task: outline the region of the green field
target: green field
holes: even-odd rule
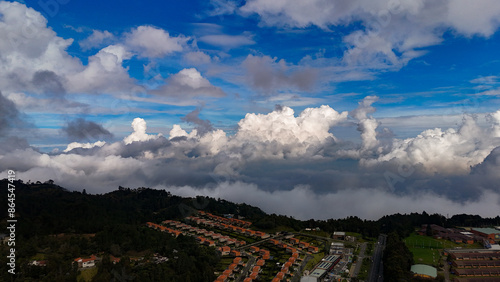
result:
[[[77,278],[77,281],[83,281],[87,282],[92,280],[92,278],[96,275],[98,270],[97,267],[94,267],[92,268],[81,270]]]
[[[431,237],[413,234],[408,237],[404,239],[406,245],[412,253],[414,258],[415,263],[433,265],[439,265],[440,255],[439,250],[446,248],[455,248],[459,247],[464,248],[483,248],[477,243],[471,245],[465,244],[459,244],[443,239],[435,239]]]

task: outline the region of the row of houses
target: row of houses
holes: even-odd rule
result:
[[[253,230],[247,228],[216,221],[206,219],[195,216],[188,216],[190,217],[186,217],[186,219],[196,223],[197,224],[199,224],[215,228],[217,228],[234,232],[247,236],[260,238],[261,239],[265,239],[270,237],[270,235],[264,232]]]
[[[240,272],[241,271],[240,267],[245,267],[246,265],[243,260],[242,257],[238,256],[234,258],[232,263],[228,266],[226,270],[224,270],[222,274],[218,276],[215,282],[225,282],[229,279],[231,279],[235,278],[235,274]]]
[[[318,253],[319,252],[319,248],[309,243],[301,241],[297,238],[290,238],[290,243],[292,243],[294,245],[298,245],[299,248],[306,249],[310,252],[314,253]]]
[[[214,215],[210,213],[202,211],[199,211],[199,214],[203,216],[207,217],[217,222],[234,225],[246,227],[250,227],[252,223],[248,221],[241,220],[241,219],[221,217],[221,216]]]
[[[146,224],[147,226],[156,230],[163,231],[161,232],[166,232],[173,235],[173,236],[177,238],[182,233],[181,231],[172,229],[161,225],[150,222],[147,222]]]
[[[177,221],[171,220],[166,220],[161,223],[170,225],[184,230],[186,234],[190,235],[194,235],[194,234],[198,235],[197,240],[203,244],[207,244],[206,241],[213,241],[213,244],[209,244],[209,246],[214,246],[216,241],[222,244],[227,245],[242,246],[246,244],[246,242],[241,240],[241,241],[236,239],[229,236],[223,235],[219,233],[207,230],[203,228],[194,227]],[[204,238],[200,236],[204,236],[207,238],[211,238],[212,240]]]

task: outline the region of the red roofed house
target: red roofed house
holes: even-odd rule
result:
[[[257,266],[262,266],[260,267],[264,266],[265,262],[265,260],[263,259],[259,259],[256,263]]]
[[[228,279],[226,275],[221,275],[217,278],[216,282],[226,282]]]
[[[249,278],[253,279],[251,280],[256,280],[258,276],[258,272],[252,272],[249,276]]]
[[[97,258],[93,255],[91,255],[90,258],[78,258],[73,261],[76,263],[77,263],[79,268],[86,268],[95,266],[95,261]]]
[[[244,279],[244,282],[252,282],[252,278],[248,277]]]
[[[241,252],[236,250],[231,250],[230,255],[236,256],[238,256],[236,257],[241,256]]]
[[[298,244],[300,242],[299,239],[295,238],[290,238],[290,242],[293,244]]]
[[[222,246],[224,247],[220,247],[219,250],[221,253],[221,255],[226,256],[224,255],[229,255],[231,251],[231,248],[227,246]]]
[[[280,282],[283,278],[284,280],[285,274],[286,273],[281,272],[279,272],[276,276],[276,278],[278,278]]]
[[[310,247],[309,246],[310,244],[306,242],[299,242],[299,247],[304,248]]]
[[[255,266],[252,268],[252,272],[260,273],[261,271],[261,267],[259,266]]]
[[[250,252],[254,253],[259,251],[260,250],[259,247],[253,246],[250,247]]]
[[[319,248],[314,246],[310,246],[308,247],[308,251],[309,251],[313,253],[317,253],[319,252]]]

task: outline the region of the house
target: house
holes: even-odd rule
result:
[[[256,272],[252,272],[249,276],[250,279],[255,280],[258,278],[258,274],[260,273]]]
[[[337,231],[338,232],[334,232],[332,237],[334,238],[332,239],[341,240],[345,240],[346,235],[345,232],[341,232]]]
[[[236,250],[231,250],[230,255],[238,257],[241,256],[241,252]]]
[[[244,279],[244,282],[252,282],[252,278],[248,277]]]
[[[319,252],[319,248],[315,246],[310,246],[308,247],[308,251],[309,251],[313,253],[317,253]]]
[[[225,275],[220,275],[216,280],[216,282],[224,282],[228,281],[228,277]]]
[[[303,241],[299,242],[299,247],[304,248],[308,248],[310,244],[306,242],[301,242]]]
[[[222,256],[229,255],[231,251],[231,248],[227,246],[222,246],[224,247],[219,247],[219,251],[220,251]]]
[[[255,273],[260,273],[261,271],[261,267],[259,266],[255,266],[252,268],[252,272]],[[254,279],[253,277],[252,279]]]
[[[233,259],[233,263],[240,265],[243,265],[243,261],[241,257],[237,257]]]
[[[264,266],[265,262],[265,260],[263,259],[259,259],[258,261],[257,259],[256,266],[260,266],[260,267]]]
[[[95,262],[97,258],[96,256],[92,255],[88,258],[81,258],[81,257],[74,259],[74,263],[77,263],[79,268],[87,268],[95,266]]]
[[[280,279],[278,280],[280,281],[284,279],[285,275],[285,273],[284,273],[280,271],[280,272],[277,273],[276,278]]]
[[[250,248],[250,252],[252,253],[259,252],[260,248],[255,246],[251,246]]]
[[[297,244],[301,241],[299,239],[295,238],[290,238],[290,242],[293,244]]]

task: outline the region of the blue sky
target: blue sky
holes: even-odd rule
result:
[[[490,77],[493,82],[483,86],[495,91],[498,86],[499,47],[498,21],[493,14],[483,16],[491,18],[470,27],[464,27],[457,23],[463,14],[448,20],[433,19],[430,10],[452,4],[444,3],[419,7],[392,6],[390,2],[380,1],[371,5],[356,3],[361,11],[351,10],[315,15],[316,9],[343,8],[333,0],[332,7],[304,9],[303,13],[280,2],[273,6],[261,1],[196,1],[174,2],[149,1],[139,3],[132,1],[53,1],[24,3],[47,20],[46,28],[55,31],[55,37],[74,40],[63,52],[87,66],[89,58],[107,46],[126,44],[126,36],[141,25],[166,33],[169,37],[182,40],[180,49],[148,57],[136,50],[122,64],[134,84],[147,87],[149,91],[165,83],[165,79],[187,68],[194,68],[212,85],[221,89],[226,96],[213,98],[202,94],[189,101],[167,101],[148,94],[149,103],[118,93],[110,93],[105,89],[94,89],[98,95],[78,91],[67,99],[87,104],[91,110],[69,112],[62,115],[56,111],[42,114],[34,109],[25,109],[24,113],[31,117],[37,127],[55,129],[73,118],[85,116],[89,120],[125,127],[132,121],[124,119],[121,111],[108,110],[108,115],[98,112],[90,101],[95,101],[105,110],[117,99],[124,99],[134,115],[146,118],[150,124],[155,124],[155,131],[166,133],[174,123],[179,123],[181,117],[202,105],[200,116],[223,128],[232,128],[248,112],[268,113],[277,104],[292,106],[297,113],[308,107],[315,107],[325,104],[339,110],[353,110],[361,99],[369,95],[378,96],[376,117],[388,117],[441,114],[456,115],[462,112],[477,113],[491,112],[498,108],[497,95],[481,95],[474,80]],[[256,69],[245,68],[244,62],[248,56],[266,61],[271,81],[258,81]],[[358,32],[364,33],[366,46],[351,42],[346,38]],[[349,63],[348,53],[358,47],[364,54],[353,63]],[[385,50],[380,51],[370,47],[375,39],[383,41]],[[186,60],[188,53],[198,52],[198,62]],[[49,145],[51,141],[30,137],[33,143]],[[392,31],[394,25],[408,27],[406,35],[397,30]],[[93,33],[107,33],[103,38],[91,40]],[[50,122],[40,122],[40,117],[49,115]],[[128,132],[124,129],[116,134],[121,138]],[[63,140],[61,135],[60,145],[72,140]],[[373,29],[374,22],[379,24],[379,29]],[[403,44],[415,44],[405,49]],[[470,16],[481,17],[473,11]],[[25,90],[26,95],[37,96]],[[313,1],[310,6],[320,5]],[[294,83],[301,79],[303,84]]]
[[[315,193],[340,193],[346,189],[358,192],[392,185],[383,172],[397,172],[402,164],[409,164],[416,172],[400,183],[404,188],[401,193],[379,194],[382,200],[413,196],[422,188],[426,197],[440,196],[444,207],[458,202],[476,204],[491,187],[487,182],[481,191],[460,186],[458,200],[451,195],[452,188],[438,190],[436,177],[449,183],[471,183],[480,171],[488,171],[500,137],[500,52],[500,4],[493,0],[469,1],[404,1],[382,0],[330,1],[261,0],[161,1],[83,1],[43,0],[26,2],[0,1],[0,78],[2,110],[0,128],[4,140],[0,156],[31,178],[51,176],[57,181],[76,189],[75,183],[94,180],[108,190],[119,184],[121,172],[130,170],[126,180],[141,186],[174,187],[181,193],[217,193],[240,199],[229,191],[255,190],[256,194],[283,189],[290,192],[292,198],[309,189]],[[180,169],[174,175],[197,171],[198,180],[173,181],[154,168],[173,163]],[[221,175],[230,179],[213,187],[213,175]],[[264,179],[258,179],[258,166],[270,169]],[[95,166],[104,165],[109,177],[95,173]],[[279,183],[286,173],[295,173],[297,178]],[[132,175],[153,180],[129,180]],[[370,215],[372,211],[364,209],[359,215]],[[26,159],[26,163],[15,157],[16,153]]]

